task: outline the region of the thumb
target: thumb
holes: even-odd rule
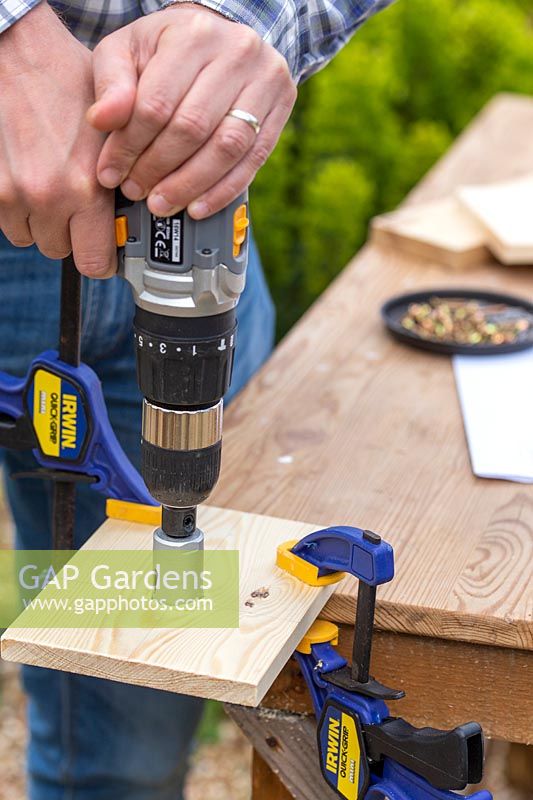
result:
[[[129,39],[120,43],[115,35],[110,35],[100,43],[93,53],[93,71],[96,101],[89,109],[87,113],[87,119],[90,124],[97,129],[104,132],[110,132],[124,127],[128,122],[133,110],[137,87],[138,78],[137,73],[129,45]]]

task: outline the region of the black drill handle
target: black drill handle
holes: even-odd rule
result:
[[[469,784],[478,784],[482,777],[483,767],[483,736],[481,726],[474,722],[467,723],[449,731],[445,731],[427,727],[417,728],[400,718],[391,718],[378,725],[365,726],[365,738],[367,746],[367,755],[377,763],[386,755],[426,780],[435,788],[446,790],[462,790]]]

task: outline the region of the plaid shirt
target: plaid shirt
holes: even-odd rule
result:
[[[193,0],[224,15],[233,21],[249,25],[267,42],[273,46],[286,58],[294,79],[302,80],[324,66],[370,16],[390,4],[393,0]],[[58,11],[76,38],[89,47],[94,47],[103,37],[142,16],[161,9],[164,0],[50,0],[51,7]],[[0,0],[0,34],[41,1],[37,0]]]

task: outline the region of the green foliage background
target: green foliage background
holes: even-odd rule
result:
[[[370,20],[328,67],[304,84],[291,121],[271,158],[255,180],[252,191],[254,227],[278,313],[278,334],[283,334],[336,275],[365,240],[370,216],[394,208],[492,95],[500,91],[533,92],[533,0],[402,0]]]

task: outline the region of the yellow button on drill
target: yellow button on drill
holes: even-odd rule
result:
[[[249,226],[250,222],[249,218],[247,216],[247,208],[246,204],[241,204],[236,210],[234,214],[233,237],[233,255],[235,258],[239,256],[242,245],[246,238],[246,231]]]
[[[128,218],[124,215],[115,218],[115,235],[117,247],[124,247],[127,241],[128,237]]]

